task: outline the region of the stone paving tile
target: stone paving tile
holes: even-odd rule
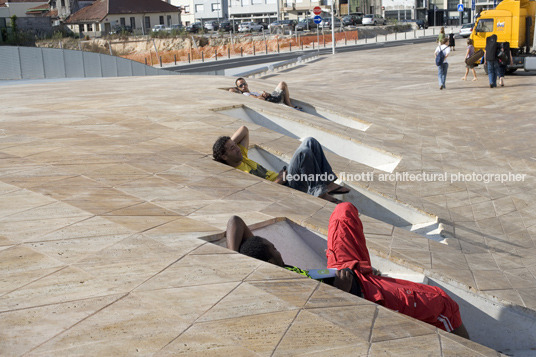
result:
[[[342,347],[353,348],[353,354],[358,355],[366,355],[369,348],[369,343],[360,336],[354,335],[351,328],[342,328],[333,323],[325,320],[308,311],[301,311],[293,322],[274,352],[274,356],[287,356],[291,354],[305,354],[323,351],[325,353],[329,354],[331,349],[336,346],[335,350]]]
[[[119,299],[123,295],[111,295],[101,297],[51,305],[41,306],[20,310],[16,310],[2,313],[0,320],[0,350],[9,355],[22,355],[30,351],[41,344],[51,339],[62,332],[67,330],[77,323]],[[60,350],[67,346],[61,346]]]

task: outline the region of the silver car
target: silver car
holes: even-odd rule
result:
[[[362,21],[362,25],[384,25],[386,24],[386,20],[381,16],[376,14],[366,14],[365,16],[364,14]]]
[[[263,31],[264,27],[260,24],[259,24],[252,22],[243,22],[239,24],[238,31],[240,32],[244,32]]]
[[[462,25],[459,31],[459,35],[464,38],[466,38],[470,36],[472,32],[474,25],[474,23],[471,23]]]

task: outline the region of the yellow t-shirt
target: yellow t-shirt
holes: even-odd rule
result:
[[[257,176],[268,180],[273,181],[278,177],[278,173],[268,170],[261,165],[247,157],[248,149],[243,146],[239,144],[238,145],[243,156],[242,162],[236,168],[240,170]]]

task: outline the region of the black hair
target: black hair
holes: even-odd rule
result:
[[[213,146],[213,159],[221,163],[226,163],[225,161],[222,157],[225,153],[225,145],[229,139],[232,139],[228,136],[220,136],[216,141]]]
[[[238,88],[238,83],[237,85],[238,81],[243,80],[245,81],[245,79],[241,77],[240,77],[236,79],[235,82],[236,87]]]
[[[269,253],[269,249],[267,243],[265,239],[257,236],[254,236],[244,240],[239,249],[240,253],[248,256],[254,258],[267,262],[273,257]]]

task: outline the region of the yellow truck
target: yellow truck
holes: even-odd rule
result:
[[[495,9],[482,11],[477,18],[473,31],[470,37],[474,43],[475,50],[485,49],[486,45],[486,38],[496,33],[498,42],[509,42],[514,62],[513,66],[507,66],[509,74],[522,67],[525,71],[536,70],[536,65],[535,38],[534,34],[535,24],[536,4],[536,0],[504,0],[497,5]]]

